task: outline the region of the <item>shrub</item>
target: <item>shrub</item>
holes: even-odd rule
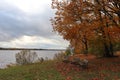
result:
[[[37,56],[36,52],[32,52],[29,50],[24,50],[20,51],[20,52],[16,54],[16,63],[21,65],[33,63],[37,58]]]
[[[65,52],[67,56],[71,55],[71,53],[69,49],[68,48]]]
[[[65,52],[65,55],[68,56],[72,55],[74,52],[74,50],[71,50],[70,46],[68,47],[67,48]]]
[[[100,55],[100,57],[105,55],[103,54],[105,53],[103,44],[101,38],[96,38],[96,39],[89,41],[89,50],[88,48],[89,53],[91,53],[99,57]]]
[[[44,58],[42,57],[40,58],[38,58],[36,62],[42,63],[43,61],[44,63]]]
[[[112,45],[114,46],[114,50],[115,52],[120,51],[120,42],[116,42]]]
[[[55,54],[53,59],[59,61],[63,59],[65,55],[65,53],[64,52],[60,52],[62,53]]]

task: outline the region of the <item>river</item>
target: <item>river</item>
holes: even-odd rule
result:
[[[15,64],[16,62],[15,53],[16,55],[19,51],[20,53],[20,50],[0,50],[0,67],[1,69],[6,67],[7,65],[11,64]],[[61,52],[62,51],[56,51],[42,50],[34,50],[37,54],[40,59],[41,57],[45,59],[45,58],[52,59],[53,59],[54,55]]]

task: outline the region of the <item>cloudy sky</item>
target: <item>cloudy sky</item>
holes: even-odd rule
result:
[[[0,47],[12,47],[29,48],[48,48],[52,49],[55,48],[60,49],[65,48],[67,47],[69,43],[66,41],[61,38],[63,37],[58,36],[56,33],[52,32],[52,27],[50,22],[50,18],[54,16],[54,10],[51,9],[51,0],[0,0]]]

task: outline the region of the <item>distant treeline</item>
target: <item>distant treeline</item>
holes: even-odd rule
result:
[[[66,49],[43,49],[31,48],[0,48],[0,50],[42,50],[55,51],[64,51]]]

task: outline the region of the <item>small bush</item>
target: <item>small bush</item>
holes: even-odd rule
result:
[[[16,63],[21,65],[33,63],[37,58],[37,56],[36,52],[32,52],[29,50],[24,50],[20,51],[20,52],[16,54]]]
[[[69,56],[74,54],[75,53],[73,47],[72,49],[69,45],[69,48],[68,46],[65,52],[66,56]]]
[[[115,52],[120,51],[120,42],[117,42],[113,44],[114,48],[114,50]]]
[[[60,61],[64,58],[65,54],[64,52],[60,52],[62,53],[55,54],[53,59],[59,61]]]
[[[65,52],[67,56],[71,55],[71,53],[69,49],[68,48]]]
[[[89,41],[89,47],[88,52],[95,55],[99,57],[104,56],[105,52],[104,50],[104,46],[102,42],[102,39],[99,37],[93,40]]]
[[[37,59],[39,60],[35,61],[41,63],[44,62],[44,58],[42,57],[40,58]]]

